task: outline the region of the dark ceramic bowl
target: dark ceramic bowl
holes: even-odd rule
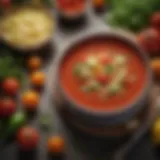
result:
[[[152,76],[148,58],[146,53],[142,50],[139,47],[134,40],[127,35],[126,37],[123,32],[122,34],[118,33],[111,32],[113,33],[107,32],[99,32],[97,33],[93,33],[89,36],[85,36],[81,37],[75,42],[64,49],[64,52],[59,62],[58,71],[58,75],[57,84],[59,92],[61,99],[65,105],[64,107],[66,111],[66,113],[68,112],[70,116],[70,120],[71,118],[74,123],[78,123],[86,127],[102,127],[102,128],[107,125],[118,125],[124,123],[128,121],[136,115],[144,108],[148,98],[151,85]],[[122,42],[136,51],[137,54],[141,59],[144,64],[146,71],[147,75],[144,87],[134,101],[128,105],[116,110],[110,111],[95,111],[87,108],[87,107],[78,105],[71,96],[70,98],[65,91],[60,83],[59,76],[60,68],[65,56],[71,52],[68,52],[74,48],[72,47],[76,47],[76,46],[91,40],[93,39],[111,39]]]

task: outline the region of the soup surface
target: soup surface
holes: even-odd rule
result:
[[[63,62],[60,69],[60,82],[65,91],[67,95],[77,103],[87,108],[98,110],[113,110],[122,108],[133,101],[138,97],[144,86],[145,81],[146,77],[146,71],[142,60],[137,56],[136,51],[125,44],[119,41],[113,40],[97,39],[99,40],[91,40],[77,46],[70,50],[68,54],[64,57]]]
[[[57,4],[58,8],[67,14],[72,14],[70,15],[81,12],[84,10],[85,6],[86,0],[57,0]]]

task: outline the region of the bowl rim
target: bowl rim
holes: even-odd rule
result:
[[[80,111],[82,113],[87,114],[85,113],[95,116],[103,116],[101,117],[110,116],[115,116],[125,112],[129,110],[135,108],[133,107],[140,103],[141,103],[142,99],[146,98],[149,92],[152,82],[152,72],[149,63],[149,58],[145,52],[143,50],[136,42],[131,35],[133,34],[128,34],[124,35],[125,31],[120,30],[118,31],[98,31],[94,33],[92,33],[88,35],[83,36],[74,41],[74,43],[68,45],[62,52],[63,52],[61,57],[60,58],[58,63],[57,76],[57,82],[59,89],[59,90],[66,102],[70,104],[69,107],[71,107],[72,110]],[[85,107],[87,105],[82,105],[75,101],[74,98],[70,97],[62,86],[60,82],[60,69],[64,59],[70,49],[71,49],[75,46],[92,39],[97,38],[96,37],[109,38],[107,39],[114,38],[112,39],[116,38],[119,42],[120,41],[124,43],[130,47],[134,49],[138,52],[144,63],[146,72],[146,78],[144,86],[140,91],[138,95],[133,99],[133,103],[132,101],[128,104],[118,109],[106,110],[107,109],[101,110],[95,110],[91,108]]]

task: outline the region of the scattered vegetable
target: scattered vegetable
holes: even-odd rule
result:
[[[152,129],[152,139],[154,143],[159,145],[160,143],[160,118],[158,118],[154,123]]]
[[[5,99],[1,100],[0,109],[0,116],[7,117],[12,115],[16,110],[16,105],[15,101],[11,100],[13,99],[7,98],[3,98]]]
[[[58,136],[55,136],[48,139],[48,143],[47,146],[48,144],[48,149],[49,153],[59,153],[57,154],[63,153],[64,149],[64,139],[62,137]]]
[[[21,112],[18,112],[16,113],[10,117],[6,125],[6,127],[7,128],[3,129],[3,132],[0,138],[4,139],[3,140],[9,137],[16,132],[19,128],[25,124],[26,120],[26,116],[25,114]]]
[[[42,64],[42,59],[38,56],[34,56],[30,58],[29,57],[28,64],[28,68],[32,70],[36,70],[40,69],[40,68]]]
[[[33,72],[31,76],[31,83],[35,86],[36,86],[40,87],[44,85],[45,81],[45,74],[43,72],[37,71],[38,72]]]
[[[160,31],[160,11],[158,12],[156,12],[152,15],[151,20],[151,25],[156,29]]]
[[[16,78],[10,77],[6,79],[5,79],[3,83],[2,82],[2,87],[5,92],[10,95],[16,95],[18,93],[20,86],[19,82]]]
[[[160,58],[156,58],[156,59],[151,60],[151,67],[154,74],[157,78],[160,78]]]
[[[22,128],[18,131],[17,136],[17,140],[19,144],[20,147],[25,150],[32,150],[36,148],[38,144],[39,140],[39,136],[40,138],[38,131],[35,129],[28,126],[26,126]]]
[[[153,28],[148,28],[150,29],[147,29],[143,31],[139,34],[138,39],[137,37],[138,42],[142,48],[152,55],[155,54],[159,53],[160,51],[160,34],[157,30]]]
[[[23,94],[22,98],[22,102],[25,108],[29,111],[35,111],[37,109],[37,105],[39,104],[40,97],[38,93],[34,91],[30,90],[32,91],[27,91],[27,92]]]

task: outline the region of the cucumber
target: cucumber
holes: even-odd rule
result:
[[[15,113],[8,121],[6,125],[6,127],[3,131],[3,133],[1,137],[1,138],[5,139],[9,137],[13,134],[21,127],[25,124],[26,119],[26,115],[24,113],[18,112],[19,113]]]

